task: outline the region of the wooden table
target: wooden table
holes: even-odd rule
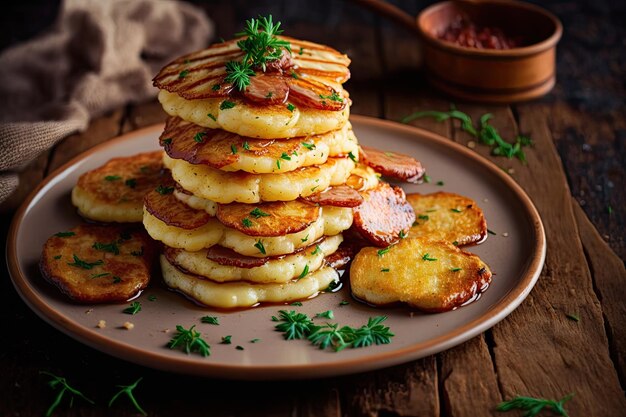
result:
[[[236,415],[313,416],[375,415],[382,416],[458,416],[521,415],[496,413],[495,405],[518,394],[556,399],[575,392],[567,406],[570,416],[625,416],[626,406],[623,390],[626,383],[626,287],[624,227],[626,118],[624,112],[624,34],[619,10],[585,9],[573,2],[554,2],[553,9],[565,23],[565,36],[559,48],[558,84],[554,92],[540,101],[509,106],[493,106],[456,102],[458,108],[476,118],[489,111],[495,115],[493,123],[507,139],[520,132],[531,135],[535,146],[527,151],[528,165],[490,155],[487,146],[477,145],[474,150],[508,171],[533,199],[545,223],[548,245],[547,261],[538,283],[526,301],[505,320],[483,334],[451,350],[407,364],[364,374],[315,381],[252,383],[203,379],[156,371],[115,359],[74,341],[43,322],[17,297],[3,268],[0,296],[0,318],[4,325],[0,354],[0,415],[41,416],[54,398],[40,369],[62,375],[98,401],[96,407],[77,400],[71,412],[64,403],[55,415],[109,416],[137,415],[128,404],[105,407],[115,384],[128,384],[142,375],[144,379],[137,391],[138,400],[151,416],[225,416]],[[351,55],[353,79],[346,85],[354,101],[353,113],[396,120],[416,110],[448,110],[451,100],[428,88],[420,71],[420,49],[411,35],[346,2],[262,1],[252,7],[239,0],[212,2],[207,8],[217,23],[217,36],[230,37],[247,17],[271,12],[282,20],[290,35],[331,45]],[[154,102],[127,106],[94,120],[85,132],[69,137],[23,170],[21,188],[3,208],[2,229],[4,237],[15,205],[47,174],[80,152],[120,134],[164,120],[164,114]],[[467,146],[472,139],[455,124],[422,119],[414,123]],[[424,2],[405,2],[401,6],[415,15]],[[579,315],[580,321],[569,320],[568,314]],[[621,56],[621,67],[614,61]]]

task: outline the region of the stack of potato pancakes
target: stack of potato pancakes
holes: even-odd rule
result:
[[[154,79],[163,108],[170,115],[159,141],[165,150],[164,166],[171,171],[171,178],[149,193],[144,200],[143,225],[153,238],[164,243],[161,264],[165,284],[205,305],[226,308],[251,306],[261,302],[287,302],[310,297],[338,282],[338,272],[328,263],[343,241],[342,232],[350,228],[365,193],[379,187],[378,174],[369,167],[358,163],[360,149],[348,119],[351,100],[341,84],[349,79],[349,58],[326,46],[279,36],[282,31],[270,18],[251,19],[241,37],[180,58],[166,66]],[[385,185],[387,193],[401,199],[415,217],[402,192]],[[407,231],[412,221],[408,217],[401,228]]]

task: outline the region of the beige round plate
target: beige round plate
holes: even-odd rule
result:
[[[234,379],[300,379],[354,373],[385,367],[409,361],[445,350],[481,333],[511,313],[528,294],[539,276],[545,258],[546,244],[541,220],[531,201],[515,182],[494,165],[469,150],[433,133],[394,123],[371,118],[351,116],[354,129],[361,143],[386,150],[407,153],[420,160],[433,180],[430,184],[404,186],[406,191],[427,193],[443,190],[460,193],[476,200],[483,209],[489,226],[498,235],[490,235],[486,242],[470,249],[487,262],[495,274],[492,285],[477,301],[453,311],[439,314],[422,314],[403,308],[375,309],[352,299],[346,288],[336,293],[323,295],[303,303],[302,307],[268,306],[234,312],[212,311],[198,307],[177,294],[166,290],[156,278],[137,300],[142,304],[141,312],[133,316],[121,313],[127,305],[75,305],[42,278],[37,267],[42,245],[51,234],[68,229],[81,221],[70,202],[70,192],[80,174],[103,164],[112,157],[132,154],[158,148],[157,138],[163,126],[154,126],[125,135],[94,148],[71,161],[50,175],[30,196],[14,218],[9,235],[7,250],[8,265],[14,285],[25,302],[43,319],[61,331],[94,348],[118,357],[147,366],[176,372]],[[270,317],[286,307],[312,315],[332,308],[337,323],[360,327],[371,316],[388,315],[387,323],[395,335],[391,344],[358,349],[347,349],[338,353],[318,350],[306,340],[284,341]],[[212,347],[211,356],[206,358],[165,347],[178,324],[188,328],[194,324]],[[200,323],[200,316],[219,316],[220,326]],[[130,332],[119,327],[129,320],[136,326]],[[219,344],[221,337],[232,335],[232,345]],[[107,328],[97,329],[98,320],[106,320]],[[434,185],[439,180],[446,182],[444,187]],[[343,300],[349,301],[349,305],[338,305]]]

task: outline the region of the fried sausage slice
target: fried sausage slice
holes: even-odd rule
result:
[[[272,202],[257,204],[245,204],[241,203],[219,204],[216,216],[219,221],[226,226],[237,230],[249,236],[281,236],[299,232],[305,229],[317,220],[321,213],[320,207],[302,200],[283,202]]]
[[[206,211],[193,209],[181,201],[174,195],[175,188],[174,181],[170,178],[163,180],[160,185],[151,191],[145,196],[144,203],[146,211],[168,225],[188,230],[196,229],[208,223],[211,217]]]
[[[147,286],[155,253],[154,243],[142,228],[118,225],[80,225],[67,232],[61,232],[49,238],[44,246],[40,266],[44,278],[56,286],[72,300],[82,303],[100,303],[125,302]]]
[[[324,206],[349,207],[355,207],[361,204],[363,200],[363,198],[355,189],[345,185],[341,185],[328,188],[328,189],[320,193],[315,194],[302,198],[306,201]]]
[[[410,156],[395,152],[385,152],[366,146],[361,146],[360,161],[365,164],[371,167],[376,171],[381,173],[385,176],[403,181],[412,182],[416,182],[424,175],[425,171],[420,162]]]
[[[364,200],[362,204],[353,209],[354,215],[353,228],[365,239],[376,246],[383,247],[390,245],[396,242],[403,236],[407,235],[411,226],[415,220],[415,214],[410,204],[406,201],[404,191],[400,188],[381,182],[376,188],[362,193]]]

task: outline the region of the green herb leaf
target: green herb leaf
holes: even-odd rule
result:
[[[204,137],[207,136],[207,132],[199,132],[195,134],[193,138],[195,142],[199,143],[203,143],[204,141]]]
[[[456,268],[451,268],[450,271],[453,272],[457,272],[462,270],[462,268],[458,267],[454,267]]]
[[[577,314],[567,313],[566,316],[567,318],[576,322],[579,322],[580,320],[580,316]]]
[[[311,255],[315,255],[322,252],[321,248],[317,243],[315,246],[315,250],[311,252]]]
[[[257,343],[262,340],[257,338],[256,338],[251,340],[250,339],[250,343]]]
[[[168,343],[168,347],[171,349],[181,346],[186,353],[189,354],[194,351],[199,353],[205,357],[210,355],[210,347],[204,339],[202,339],[201,335],[198,331],[194,330],[195,324],[188,329],[186,329],[180,325],[176,325],[177,332]]]
[[[429,257],[431,256],[427,253],[423,255],[422,260],[427,261],[437,261],[437,258]]]
[[[69,231],[67,232],[59,232],[54,235],[56,237],[64,238],[66,237],[70,237],[75,235],[75,232]]]
[[[570,394],[557,401],[545,399],[522,396],[516,396],[514,399],[500,403],[496,408],[497,411],[509,411],[514,409],[525,410],[524,417],[532,417],[536,416],[545,408],[550,409],[552,412],[561,416],[567,417],[567,413],[564,408],[564,404],[574,396],[574,394]]]
[[[117,385],[118,388],[121,388],[111,399],[108,404],[108,407],[111,407],[113,403],[117,400],[117,398],[123,394],[127,396],[137,411],[139,411],[142,415],[147,416],[147,414],[140,406],[134,396],[133,391],[139,383],[143,378],[140,378],[133,383],[127,386]]]
[[[444,186],[444,182],[443,181],[439,181],[435,184],[439,186]]]
[[[309,237],[309,234],[308,234],[304,237],[306,238],[301,238],[301,242],[303,242],[303,243],[308,241]]]
[[[278,316],[281,323],[276,325],[275,327],[277,331],[283,332],[283,336],[286,340],[301,339],[307,337],[311,329],[314,325],[310,317],[303,313],[299,313],[293,310],[289,311],[284,310],[280,310]]]
[[[315,314],[315,318],[319,318],[334,319],[334,313],[332,310],[328,310],[323,312]]]
[[[189,73],[189,69],[186,69],[182,70],[179,74],[178,78],[181,79],[185,78]]]
[[[297,301],[295,302],[293,302],[289,305],[294,306],[302,306],[303,304],[301,302]]]
[[[261,254],[266,255],[266,251],[264,246],[260,238],[254,245],[259,251]]]
[[[426,183],[431,183],[432,179],[429,175],[424,175],[423,177],[423,181]]]
[[[202,323],[204,323],[214,325],[220,325],[218,317],[214,316],[204,316],[200,319]]]
[[[267,67],[267,63],[279,59],[282,55],[283,49],[291,51],[290,42],[275,37],[283,32],[280,28],[281,22],[274,24],[271,15],[267,17],[261,17],[246,21],[246,25],[243,31],[236,34],[236,36],[246,36],[248,38],[238,41],[237,45],[245,54],[243,61],[248,62],[253,66],[258,66],[265,72]]]
[[[290,112],[293,112],[294,111],[296,107],[291,103],[288,103],[286,107]]]
[[[135,301],[136,302],[132,302],[129,307],[125,308],[123,311],[123,313],[127,314],[134,315],[141,311],[141,305],[139,302]]]
[[[280,157],[281,159],[286,160],[291,160],[291,158],[287,153],[283,152]]]
[[[427,215],[420,214],[419,216],[418,214],[418,219],[423,220],[429,220],[429,216]]]
[[[341,306],[349,305],[350,303],[347,301],[343,300],[338,304]]]
[[[226,335],[228,336],[223,336],[221,339],[221,344],[229,344],[233,343],[231,341],[232,335]]]
[[[385,254],[388,253],[392,246],[393,245],[391,245],[387,247],[379,250],[377,252],[378,256],[381,257]]]
[[[263,211],[257,207],[255,207],[249,214],[255,218],[257,219],[261,217],[265,217],[270,216],[270,214]]]
[[[236,348],[238,350],[244,350],[244,347],[243,347],[239,345],[237,345]]]
[[[311,144],[304,142],[303,142],[300,144],[309,150],[315,150],[316,148],[315,144]]]
[[[242,225],[247,228],[252,227],[253,224],[251,220],[246,217],[242,219]]]
[[[93,405],[95,402],[89,399],[81,392],[69,385],[66,379],[64,378],[45,371],[39,371],[40,374],[49,376],[51,378],[48,382],[48,386],[54,389],[60,388],[53,402],[47,410],[45,416],[50,417],[61,402],[66,392],[70,395],[70,407],[73,405],[74,395]]]
[[[217,120],[215,116],[213,114],[209,113],[208,112],[207,116],[214,121],[217,122]]]
[[[227,82],[232,83],[235,88],[240,91],[244,91],[250,83],[250,77],[255,75],[255,73],[252,69],[250,64],[246,61],[240,62],[235,61],[231,61],[226,64],[226,71],[227,75],[224,80]]]
[[[104,260],[98,260],[94,262],[88,262],[81,260],[78,256],[74,254],[73,256],[74,262],[72,263],[67,263],[68,265],[78,267],[83,269],[90,270],[94,267],[97,266],[104,264]]]
[[[463,211],[461,210],[456,208],[452,208],[454,209],[451,209],[451,211],[456,213],[460,213]]]
[[[105,252],[112,253],[115,255],[119,255],[120,251],[116,241],[107,244],[99,242],[95,242],[92,246],[92,248],[97,250],[101,250]]]
[[[224,100],[220,105],[220,110],[222,110],[231,109],[235,107],[236,103],[226,100]]]
[[[157,297],[154,295],[150,295],[148,298],[149,301],[153,302],[157,300]]]
[[[237,149],[236,145],[232,144],[231,143],[230,149],[231,147],[231,152],[233,155],[237,154]]]
[[[390,269],[388,268],[381,268],[380,272],[381,270],[381,272],[385,272],[385,273],[390,271]]]
[[[249,151],[250,149],[250,147],[248,141],[244,141],[243,146],[244,150]]]
[[[310,265],[306,264],[298,278],[299,279],[301,279],[305,277],[309,272],[309,266]]]
[[[350,151],[348,154],[349,158],[354,162],[358,162],[358,161],[355,155]]]
[[[92,279],[99,278],[111,275],[111,273],[107,272],[103,272],[105,273],[96,274],[92,274],[90,278]]]
[[[214,84],[211,89],[212,91],[216,91],[220,89],[221,87],[221,85],[219,84]]]
[[[163,143],[166,144],[171,144],[173,139],[171,138],[165,138],[164,140],[163,138]]]
[[[321,94],[318,96],[322,99],[329,99],[329,100],[343,103],[343,98],[335,91],[333,91],[332,94],[329,95],[325,95]]]
[[[160,185],[154,190],[157,192],[162,195],[165,195],[173,193],[174,189],[174,187],[172,186],[166,186]]]
[[[130,188],[134,189],[135,188],[137,184],[137,180],[134,178],[130,178],[125,181],[125,185],[129,187]]]
[[[116,175],[108,175],[104,177],[105,180],[111,182],[116,181],[121,179],[123,177]]]

